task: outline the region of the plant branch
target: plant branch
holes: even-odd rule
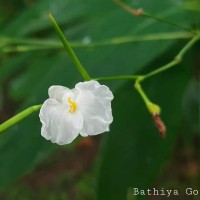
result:
[[[60,28],[52,15],[52,14],[49,13],[49,17],[51,22],[54,27],[55,30],[61,41],[62,42],[65,49],[67,53],[74,63],[77,69],[80,73],[84,79],[86,81],[91,80],[91,79],[88,73],[79,60],[72,48],[67,39],[62,32]]]
[[[115,3],[126,11],[133,15],[137,16],[141,16],[151,18],[164,23],[178,27],[183,29],[197,34],[198,33],[193,30],[189,28],[173,22],[157,16],[155,16],[149,13],[144,11],[142,8],[136,9],[130,7],[124,3],[119,0],[113,0]]]
[[[100,41],[93,42],[88,44],[84,44],[80,41],[70,43],[73,48],[87,48],[103,46],[114,45],[118,45],[128,43],[144,41],[158,41],[163,40],[182,39],[186,39],[191,38],[195,35],[193,33],[185,32],[166,32],[162,33],[155,33],[143,35],[127,36],[118,37]],[[44,50],[49,49],[47,50],[63,49],[63,45],[59,42],[52,40],[39,40],[35,39],[17,38],[6,38],[6,42],[1,47],[0,51],[5,53],[12,52],[22,52],[40,50]],[[5,40],[4,39],[4,38],[0,38],[0,43]]]
[[[132,80],[136,80],[139,76],[140,75],[136,76],[138,75],[123,75],[119,76],[115,76],[105,77],[91,78],[94,80],[99,81],[103,81],[118,80],[128,80],[128,79]]]
[[[34,105],[36,106],[32,106],[28,108],[16,115],[0,125],[0,133],[1,133],[12,126],[19,122],[30,115],[34,112],[38,111],[41,107],[41,105]]]
[[[160,73],[167,70],[180,63],[182,60],[184,56],[187,52],[194,44],[195,43],[200,39],[200,35],[197,35],[193,37],[179,52],[175,57],[174,60],[173,60],[165,65],[164,65],[157,69],[147,74],[143,75],[143,79],[140,81],[144,81],[143,80]]]

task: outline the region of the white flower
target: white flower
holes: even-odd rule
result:
[[[109,88],[105,85],[101,85],[96,81],[89,81],[76,84],[74,89],[70,89],[66,87],[62,86],[51,86],[48,91],[49,97],[43,104],[40,111],[39,117],[42,124],[41,135],[47,139],[53,142],[61,145],[71,143],[79,134],[83,136],[94,135],[102,133],[109,130],[109,126],[113,120],[111,106],[111,100],[113,99],[113,95]]]

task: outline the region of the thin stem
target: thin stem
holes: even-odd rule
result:
[[[178,27],[179,27],[188,31],[195,33],[198,33],[193,30],[189,28],[173,22],[162,18],[157,16],[155,16],[149,13],[144,11],[142,8],[136,9],[130,7],[119,0],[113,0],[114,2],[126,11],[133,15],[137,16],[141,16],[151,18],[164,23]]]
[[[72,42],[70,43],[73,48],[87,48],[112,45],[117,45],[134,42],[147,41],[171,40],[174,39],[185,39],[193,37],[194,35],[193,33],[183,32],[165,32],[163,33],[155,33],[143,35],[128,36],[112,38],[107,40],[98,41],[87,44],[83,44],[82,42]],[[22,52],[49,49],[47,50],[63,49],[63,46],[60,42],[45,40],[29,39],[21,38],[6,38],[6,41],[1,48],[0,51],[8,53],[9,52]],[[5,39],[4,38],[0,38],[0,42]]]
[[[181,50],[176,56],[175,58],[179,60],[181,60],[187,51],[200,39],[200,35],[197,35],[191,39]]]
[[[143,90],[139,82],[143,79],[143,76],[140,77],[136,80],[135,85],[134,85],[136,89],[142,98],[148,110],[151,114],[153,118],[155,126],[156,126],[159,132],[161,137],[164,138],[166,134],[166,127],[160,116],[161,109],[160,108],[158,105],[151,102]]]
[[[32,106],[28,108],[16,115],[0,125],[0,133],[1,133],[12,126],[19,122],[30,115],[34,112],[38,111],[41,107],[41,105],[34,105],[36,106]]]
[[[143,90],[140,84],[140,80],[144,79],[143,78],[143,76],[140,76],[136,81],[134,86],[135,86],[136,89],[142,98],[146,106],[149,111],[153,116],[161,114],[160,113],[160,107],[158,105],[151,102]]]
[[[80,73],[84,79],[84,80],[88,81],[86,80],[91,80],[91,79],[88,73],[81,63],[71,47],[69,43],[64,35],[61,30],[54,18],[50,13],[49,16],[50,20],[56,31],[59,37],[63,44],[65,49],[69,56],[71,58],[75,65],[77,69]]]
[[[160,73],[178,64],[182,61],[183,57],[185,54],[194,44],[195,43],[200,39],[200,35],[197,35],[191,39],[180,51],[175,57],[174,60],[165,65],[164,65],[157,69],[147,74],[143,75],[143,80]]]
[[[161,22],[174,26],[175,26],[188,31],[193,33],[197,34],[197,32],[193,30],[192,29],[181,25],[165,19],[157,16],[153,16],[152,14],[145,12],[143,12],[143,16],[154,19]]]
[[[110,45],[116,45],[128,43],[134,42],[147,41],[167,40],[178,39],[185,39],[193,37],[194,35],[193,33],[183,32],[171,32],[167,33],[167,32],[165,33],[155,33],[143,35],[128,36],[112,38],[113,39],[99,41],[90,43],[88,44],[72,43],[72,46],[75,47],[94,47]]]
[[[139,85],[139,81],[138,80],[140,79],[136,80],[135,85],[134,85],[136,89],[142,98],[148,108],[148,105],[151,104],[151,102],[143,90],[140,84]]]
[[[135,80],[139,77],[141,76],[137,75],[139,76],[135,75],[123,75],[119,76],[115,76],[105,77],[92,78],[93,80],[102,81],[118,80],[126,80],[130,79],[131,80]]]
[[[178,64],[183,58],[183,57],[187,52],[194,44],[196,42],[200,39],[200,35],[196,35],[182,48],[172,61],[149,73],[138,77],[135,82],[135,87],[138,92],[144,101],[147,108],[152,115],[154,119],[154,122],[160,133],[162,137],[164,137],[166,132],[166,128],[160,117],[160,107],[156,104],[152,103],[144,92],[140,84],[142,81],[148,78],[158,74]]]
[[[22,44],[28,45],[26,44],[36,45],[45,46],[43,45],[47,46],[45,45],[51,46],[55,46],[53,45],[57,46],[59,45],[60,47],[61,43],[59,42],[56,41],[58,40],[44,40],[33,38],[15,38],[5,37],[1,36],[0,39],[0,45],[1,43],[8,45],[19,44],[23,45]]]
[[[168,63],[169,64],[164,65],[157,69],[145,75],[144,74],[144,79],[146,79],[150,77],[160,73],[166,70],[167,70],[172,67],[178,64],[180,61],[176,60],[174,60]]]
[[[1,51],[5,53],[16,52],[26,52],[31,51],[42,50],[59,49],[63,49],[63,46],[62,45],[56,46],[42,46],[36,45],[38,46],[34,45],[15,45],[17,46],[9,47],[5,47],[0,50]]]

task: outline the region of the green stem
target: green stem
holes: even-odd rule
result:
[[[130,7],[124,3],[119,0],[113,0],[114,2],[126,11],[133,15],[137,16],[141,16],[146,17],[157,20],[158,21],[160,21],[164,23],[178,27],[179,27],[188,31],[192,32],[196,34],[200,34],[198,33],[193,30],[189,28],[173,22],[157,16],[155,16],[149,13],[144,11],[144,10],[140,8],[141,9],[135,9]]]
[[[117,45],[127,43],[143,41],[153,41],[162,40],[181,39],[185,39],[190,38],[194,36],[194,34],[186,32],[172,32],[166,33],[155,33],[143,35],[128,36],[122,37],[118,37],[107,40],[105,40],[94,42],[88,44],[84,44],[81,42],[71,42],[71,46],[75,48],[86,48],[110,45]],[[30,39],[22,38],[0,38],[0,43],[5,40],[3,46],[0,51],[5,52],[18,52],[29,51],[47,49],[62,49],[63,45],[60,43],[55,41],[45,40]],[[11,45],[13,46],[8,46]]]
[[[0,50],[1,51],[5,53],[16,52],[25,52],[32,51],[41,50],[58,49],[63,49],[63,46],[62,45],[58,46],[41,46],[37,45],[39,46],[33,45],[15,45],[17,46],[9,47],[5,47]]]
[[[0,44],[3,43],[1,44],[7,45],[22,44],[26,45],[28,44],[32,45],[47,46],[47,45],[50,46],[59,46],[57,45],[61,46],[61,43],[56,40],[45,40],[33,38],[15,38],[5,37],[1,36],[0,39]]]
[[[187,52],[194,44],[195,43],[200,39],[200,35],[196,35],[182,48],[172,61],[149,73],[142,76],[140,76],[136,79],[135,86],[136,89],[142,98],[146,105],[146,106],[151,114],[155,116],[155,114],[158,114],[159,116],[160,111],[160,107],[157,105],[153,103],[149,100],[147,96],[142,89],[140,82],[141,82],[146,79],[153,76],[158,74],[166,70],[167,70],[176,65],[182,61],[183,57]]]
[[[200,39],[200,35],[197,35],[191,39],[180,51],[176,56],[175,59],[180,60],[181,60],[187,51]]]
[[[157,16],[155,16],[149,13],[145,12],[144,13],[143,11],[142,16],[154,19],[161,22],[174,26],[175,26],[188,31],[193,33],[198,34],[197,32],[190,28],[183,26],[179,24],[177,24],[173,22]]]
[[[28,108],[16,115],[0,125],[0,133],[4,131],[14,125],[30,115],[34,112],[39,110],[41,107],[41,105],[34,105],[36,106],[32,106]]]
[[[65,49],[69,56],[72,60],[77,68],[77,69],[80,73],[84,79],[85,81],[90,80],[91,80],[90,76],[89,75],[77,57],[70,45],[66,38],[62,32],[60,28],[54,18],[50,13],[49,16],[50,20],[56,31],[60,39],[63,44]]]
[[[143,75],[143,80],[158,74],[178,64],[182,61],[183,57],[185,54],[194,44],[195,43],[200,39],[200,35],[197,35],[191,39],[180,51],[175,57],[174,60],[165,65],[164,65],[157,69],[147,74]]]
[[[151,102],[143,90],[138,80],[140,79],[136,80],[135,85],[134,85],[136,89],[139,93],[146,105],[147,107],[150,102]]]
[[[183,32],[166,32],[164,33],[155,33],[143,35],[128,36],[112,38],[107,40],[98,41],[87,44],[83,44],[82,42],[71,42],[71,46],[74,48],[87,48],[112,45],[117,45],[134,42],[147,41],[171,40],[174,39],[185,39],[193,37],[194,35],[193,33]],[[59,42],[47,40],[28,39],[24,38],[5,38],[5,42],[2,46],[0,50],[2,52],[22,52],[49,49],[47,50],[63,49],[63,45]],[[4,42],[4,38],[0,38],[0,45],[2,40]]]
[[[180,61],[176,60],[174,60],[168,63],[169,64],[164,65],[157,69],[145,75],[144,74],[144,79],[146,79],[150,77],[160,73],[166,70],[167,70],[172,67],[178,64]]]
[[[134,85],[136,89],[142,98],[147,108],[152,115],[159,114],[160,114],[160,107],[158,105],[151,102],[143,90],[139,82],[141,81],[139,80],[144,78],[142,76],[140,77],[136,80],[135,85]]]
[[[139,77],[141,76],[137,75],[139,76],[135,75],[122,75],[120,76],[115,76],[105,77],[91,78],[94,80],[98,81],[102,81],[117,80],[128,80],[126,79],[134,80],[138,78]]]

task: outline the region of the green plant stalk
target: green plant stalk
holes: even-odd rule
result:
[[[195,43],[200,39],[200,35],[197,35],[191,39],[180,51],[175,57],[174,60],[170,62],[165,65],[164,65],[153,71],[144,75],[143,74],[143,79],[140,81],[142,81],[148,78],[158,74],[169,69],[178,64],[181,62],[184,56],[187,52],[194,44]]]
[[[196,35],[183,47],[175,57],[174,60],[165,65],[164,65],[157,69],[147,74],[143,75],[124,75],[120,76],[104,77],[94,78],[94,80],[110,80],[131,79],[135,79],[135,87],[145,103],[147,108],[152,115],[159,114],[160,112],[160,107],[157,105],[151,102],[143,90],[140,84],[142,81],[148,78],[158,74],[178,64],[182,59],[185,54],[193,45],[196,42],[200,39],[200,35]],[[2,132],[27,117],[34,112],[40,109],[41,105],[35,105],[37,106],[32,106],[11,118],[2,124],[0,126],[0,132]],[[78,59],[69,45],[67,41],[65,42],[65,38],[58,26],[58,29],[55,27],[56,30],[60,31],[59,34],[61,38],[64,42],[63,43],[66,49],[70,56],[74,61],[77,66],[77,67],[85,80],[91,80],[91,79],[80,63]],[[50,14],[51,20],[55,20],[53,18]],[[55,26],[57,25],[55,21]]]
[[[131,80],[135,80],[139,77],[141,76],[133,75],[122,75],[120,76],[115,76],[105,77],[91,78],[94,80],[99,81],[103,81],[118,80],[126,80],[130,79]]]
[[[46,45],[50,46],[57,45],[61,46],[61,42],[59,42],[56,40],[43,39],[29,38],[23,37],[25,38],[12,37],[8,37],[0,36],[0,44],[9,45],[19,44],[21,45],[23,44],[28,45],[26,44],[35,45],[46,46]]]
[[[182,39],[186,39],[191,38],[195,35],[193,33],[185,32],[165,32],[163,33],[155,33],[143,35],[128,36],[112,38],[107,40],[98,41],[87,44],[83,44],[82,42],[72,42],[70,43],[73,48],[87,48],[103,46],[114,45],[118,45],[128,43],[144,41],[156,41],[163,40]],[[1,46],[0,51],[5,53],[12,52],[23,52],[39,50],[44,50],[49,49],[47,50],[63,49],[63,47],[62,43],[52,40],[40,40],[36,39],[16,38],[0,38],[0,42],[6,40],[6,42],[2,43],[2,48]]]
[[[142,98],[147,107],[148,107],[148,106],[151,102],[143,90],[139,82],[137,80],[135,84],[136,85],[134,85],[136,89]]]
[[[158,21],[171,25],[184,29],[190,32],[192,32],[196,34],[200,34],[199,33],[189,28],[173,22],[157,16],[152,15],[151,13],[145,12],[142,8],[136,9],[132,8],[119,0],[113,0],[114,2],[126,11],[131,14],[137,16],[141,16],[146,17],[157,20]]]
[[[159,115],[160,113],[160,107],[158,105],[151,102],[143,90],[139,82],[140,78],[142,79],[144,77],[140,76],[142,77],[139,77],[137,81],[136,81],[134,86],[135,86],[136,89],[142,98],[146,106],[149,111],[153,116],[157,114]]]
[[[149,13],[145,12],[144,13],[143,11],[142,16],[154,19],[161,22],[174,26],[175,26],[188,31],[196,34],[198,33],[190,28],[183,26],[179,24],[177,24],[173,22],[162,18],[157,16],[155,16]]]
[[[105,77],[94,78],[94,80],[100,81],[107,80],[105,81],[112,80],[135,79],[138,84],[146,79],[163,72],[163,71],[167,70],[180,63],[182,60],[184,56],[191,47],[200,39],[200,35],[196,35],[182,48],[172,61],[160,67],[155,70],[148,73],[144,75],[128,75]],[[142,94],[141,92],[140,94]]]
[[[61,41],[62,42],[65,49],[67,53],[74,63],[77,68],[77,69],[80,73],[84,79],[86,81],[91,80],[91,79],[88,73],[81,63],[71,47],[68,41],[62,32],[56,21],[52,15],[52,14],[49,13],[49,17],[52,24],[55,29],[55,30]]]
[[[39,50],[49,50],[54,49],[52,50],[59,49],[63,49],[63,46],[61,45],[57,46],[59,45],[55,46],[56,45],[52,46],[49,46],[45,45],[47,46],[31,45],[14,45],[16,46],[8,47],[10,46],[2,48],[0,51],[1,52],[5,53],[20,52],[36,51]]]
[[[36,106],[32,106],[28,108],[16,115],[0,125],[0,133],[1,133],[12,126],[21,121],[25,118],[32,114],[34,112],[38,111],[41,107],[41,105],[34,105]]]
[[[194,44],[195,43],[200,39],[200,35],[196,35],[182,48],[172,61],[151,72],[144,75],[138,77],[135,82],[135,87],[138,92],[142,98],[145,103],[147,108],[152,115],[159,114],[160,112],[160,107],[157,105],[152,103],[144,92],[140,84],[140,82],[144,81],[146,79],[156,75],[160,73],[164,72],[164,71],[169,69],[181,62],[184,56],[187,52]]]

